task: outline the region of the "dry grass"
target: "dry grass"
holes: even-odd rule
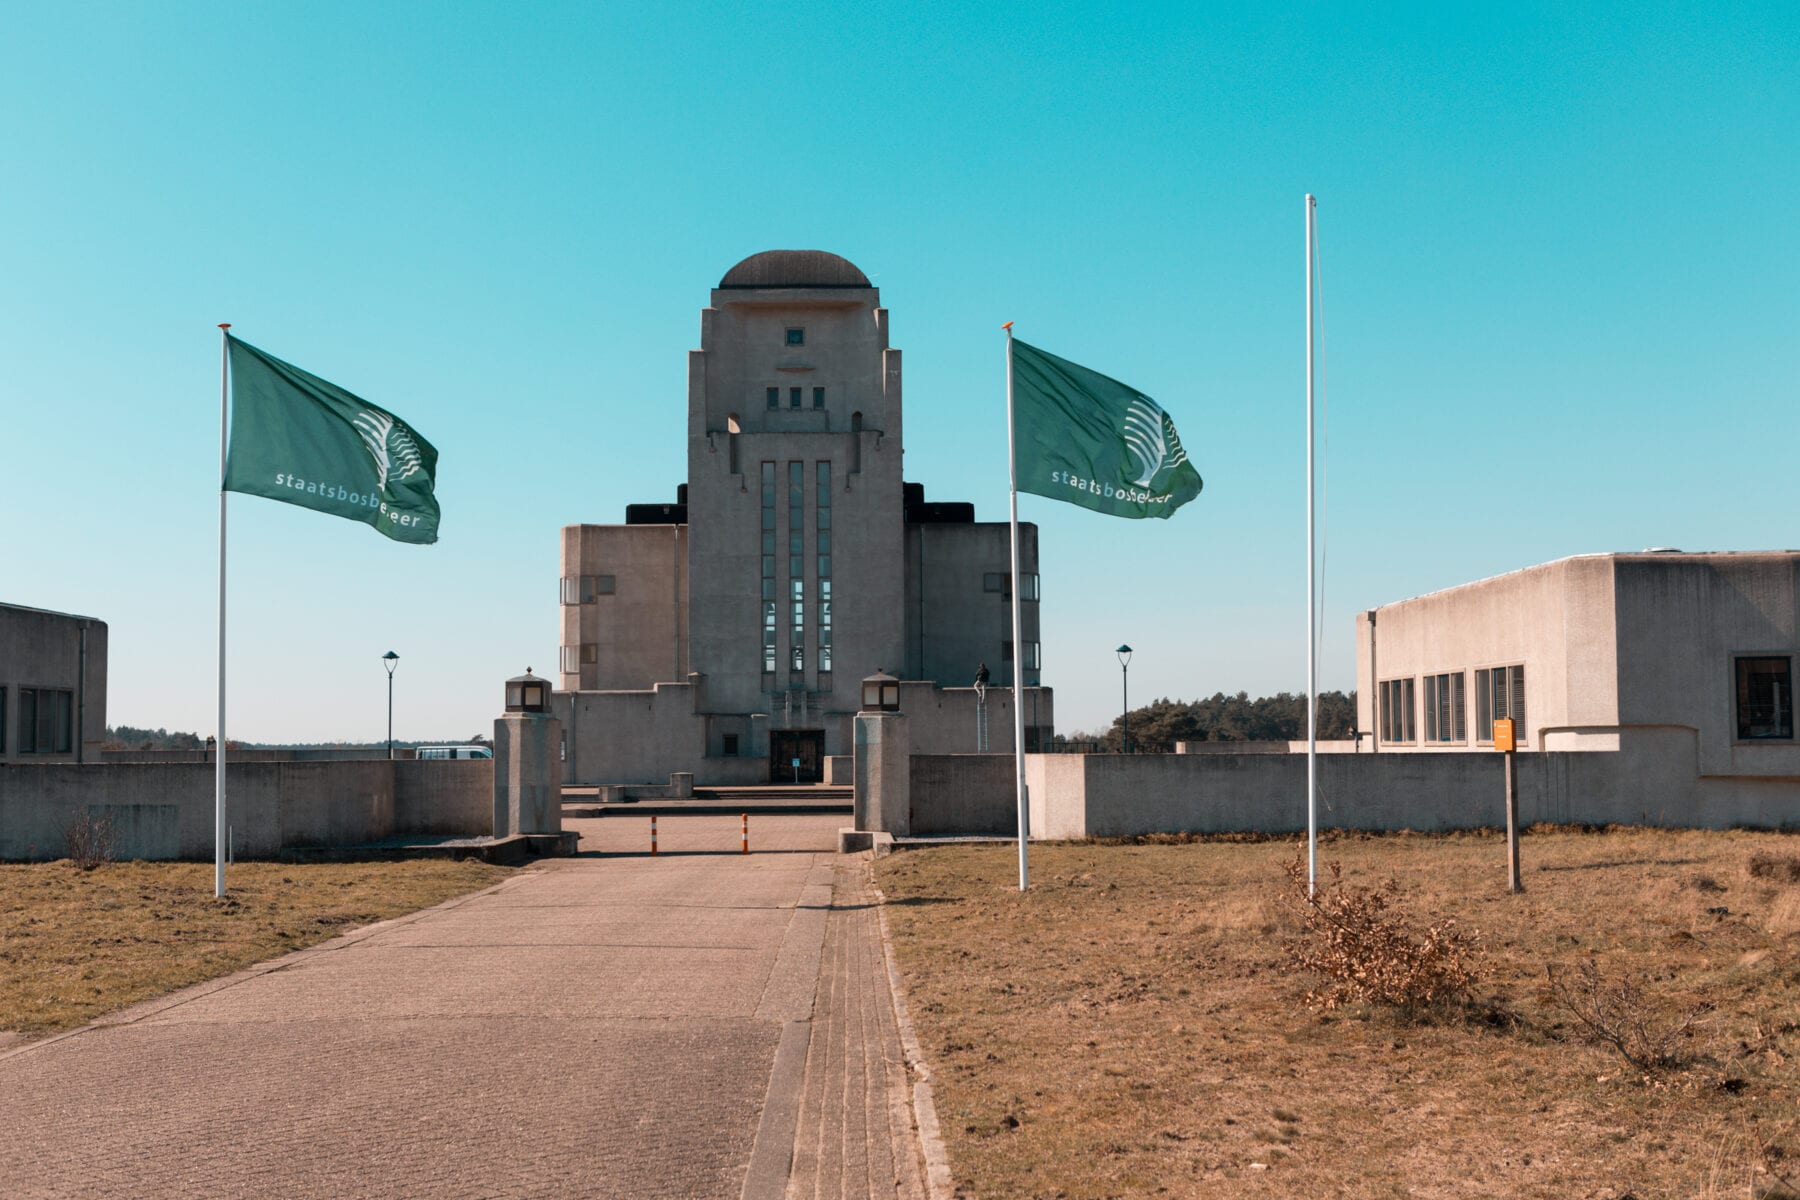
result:
[[[1302,999],[1318,982],[1288,968],[1282,948],[1299,933],[1299,917],[1279,900],[1292,844],[1251,842],[1034,847],[1032,892],[1019,895],[1012,850],[968,847],[903,852],[877,867],[960,1192],[967,1197],[1386,1196],[1628,1197],[1746,1195],[1754,1172],[1794,1175],[1800,1155],[1800,885],[1761,863],[1789,861],[1800,841],[1779,834],[1536,830],[1524,841],[1525,894],[1506,895],[1504,839],[1489,835],[1334,839],[1325,850],[1357,885],[1394,881],[1394,902],[1419,923],[1453,918],[1482,939],[1482,980],[1472,1005],[1411,1015],[1365,1004],[1316,1013]],[[1685,1068],[1645,1072],[1596,1041],[1545,987],[1547,963],[1572,970],[1587,959],[1642,980],[1645,1001],[1677,1014],[1705,1001],[1716,1008],[1683,1037]]]
[[[47,864],[0,864],[0,1029],[38,1034],[78,1026],[105,1012],[166,993],[338,935],[355,927],[417,910],[499,881],[511,870],[474,862],[437,861],[314,865],[243,863],[231,867],[227,898],[213,897],[213,866],[199,863],[109,863],[85,871],[64,860]]]

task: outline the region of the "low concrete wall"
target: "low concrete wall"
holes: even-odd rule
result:
[[[956,754],[948,755],[915,755],[911,757],[910,794],[912,836],[944,836],[990,834],[1013,836],[1017,833],[1016,780],[1013,756],[1006,754]]]
[[[239,762],[334,761],[388,760],[386,746],[378,747],[234,748],[227,751],[228,764]],[[204,748],[190,749],[102,749],[93,760],[108,763],[209,763],[213,761],[212,752]],[[415,748],[395,746],[393,754],[395,760],[416,758]]]
[[[227,821],[234,850],[239,857],[270,857],[289,847],[353,845],[406,834],[477,836],[492,833],[492,760],[406,762],[384,761],[227,763]],[[116,856],[122,859],[210,859],[214,852],[214,766],[197,762],[0,765],[0,860],[58,858],[65,854],[65,832],[79,815],[102,817],[113,823]]]
[[[1298,832],[1306,830],[1306,761],[1303,755],[1027,755],[1033,835],[1053,839],[1136,835],[1157,832]],[[1700,828],[1800,828],[1800,780],[1696,777],[1692,736],[1682,732],[1644,731],[1619,752],[1519,754],[1520,820],[1566,824],[1640,824]],[[1339,754],[1319,755],[1320,826],[1339,829],[1435,831],[1497,826],[1504,823],[1503,760],[1499,754]]]
[[[824,783],[837,786],[855,786],[854,755],[831,755],[826,758],[824,768]]]

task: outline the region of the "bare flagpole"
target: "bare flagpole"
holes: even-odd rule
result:
[[[1305,195],[1306,313],[1306,395],[1307,441],[1306,447],[1307,497],[1307,731],[1308,895],[1316,896],[1317,808],[1316,764],[1317,754],[1316,719],[1317,683],[1315,553],[1314,379],[1313,273],[1314,243],[1316,235],[1316,199],[1311,193]]]
[[[1025,648],[1021,618],[1021,587],[1016,458],[1014,434],[1012,324],[1009,320],[1003,327],[1006,333],[1006,373],[1009,476],[1013,665],[1013,691],[1012,698],[1015,751],[1018,845],[1019,890],[1027,890],[1029,881],[1027,845],[1029,833],[1028,789],[1026,785],[1023,728],[1023,664]]]
[[[224,486],[227,461],[227,445],[229,342],[229,323],[221,323],[221,386],[218,611],[219,633],[215,767],[215,897],[223,898],[226,894],[226,855],[227,833],[226,800],[226,539],[227,493]]]

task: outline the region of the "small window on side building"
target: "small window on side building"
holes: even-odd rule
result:
[[[739,740],[737,734],[724,734],[722,738],[722,755],[726,757],[736,757],[739,753]]]
[[[787,328],[785,334],[785,344],[789,346],[803,346],[805,341],[804,328]]]
[[[1792,705],[1792,659],[1788,656],[1745,656],[1735,658],[1736,726],[1738,740],[1794,740],[1794,727]]]

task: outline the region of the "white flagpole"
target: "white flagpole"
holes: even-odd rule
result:
[[[229,323],[221,323],[221,387],[218,609],[219,633],[215,769],[215,897],[223,898],[226,894],[226,844],[227,840],[226,783],[227,740],[226,733],[226,539],[227,493],[224,486],[227,457]]]
[[[1021,597],[1022,585],[1017,498],[1016,457],[1014,437],[1012,321],[1003,326],[1006,333],[1006,372],[1012,588],[1013,688],[1012,702],[1014,721],[1018,844],[1019,888],[1022,892],[1028,888],[1028,791],[1026,781],[1023,736],[1023,660],[1026,652],[1021,619]]]
[[[1317,686],[1315,554],[1314,380],[1313,271],[1316,199],[1309,193],[1305,197],[1306,308],[1307,530],[1307,731],[1308,895],[1317,895],[1316,872],[1317,859],[1316,714]]]

